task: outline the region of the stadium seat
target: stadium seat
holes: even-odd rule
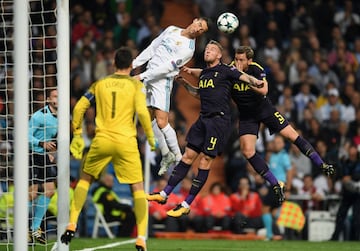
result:
[[[121,224],[121,222],[117,221],[111,222],[107,222],[104,217],[104,216],[101,211],[99,206],[95,203],[93,203],[96,211],[96,213],[93,227],[92,238],[97,238],[98,236],[98,232],[100,227],[104,228],[105,231],[108,237],[111,239],[116,238],[111,230],[112,227],[120,226]]]

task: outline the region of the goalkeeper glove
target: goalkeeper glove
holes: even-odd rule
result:
[[[151,137],[149,137],[148,140],[150,147],[151,151],[155,151],[158,147],[158,143],[157,139],[153,136]]]
[[[84,147],[85,149],[85,144],[84,140],[81,135],[74,135],[74,136],[71,142],[70,147],[70,151],[75,159],[82,159],[83,153]]]

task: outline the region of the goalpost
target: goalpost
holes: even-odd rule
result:
[[[0,250],[14,250],[18,251],[29,250],[29,246],[35,251],[35,245],[28,246],[28,230],[31,213],[28,209],[28,174],[29,170],[28,121],[33,113],[46,105],[46,90],[57,88],[59,104],[58,111],[58,132],[57,136],[58,172],[58,202],[69,201],[69,143],[70,101],[69,60],[69,0],[1,0],[0,5],[0,162]],[[69,203],[58,203],[58,212],[56,229],[51,232],[45,227],[45,234],[48,240],[46,245],[36,245],[38,251],[40,246],[45,250],[54,250],[53,246],[57,246],[55,250],[66,251],[69,247],[59,243],[59,235],[65,230],[68,219]]]

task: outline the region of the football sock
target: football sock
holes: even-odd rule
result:
[[[171,174],[167,185],[164,189],[163,191],[167,194],[165,195],[169,195],[177,185],[187,174],[191,166],[187,164],[182,161],[180,161],[178,165],[174,167],[174,168]]]
[[[320,166],[324,163],[320,156],[315,150],[309,142],[302,137],[300,136],[298,136],[294,143],[300,150],[305,156],[309,157],[314,164],[319,167]]]
[[[266,213],[262,215],[262,218],[264,226],[266,230],[266,238],[270,240],[270,238],[271,240],[273,236],[272,225],[272,215],[270,213]]]
[[[253,167],[258,174],[259,174],[273,186],[278,184],[278,181],[271,171],[270,171],[268,166],[263,158],[257,153],[255,153],[252,157],[248,159],[249,162]]]
[[[86,200],[90,184],[87,180],[80,179],[74,191],[74,197],[71,204],[70,209],[69,227],[70,226],[75,227],[78,221],[78,218]],[[70,230],[74,231],[77,229],[71,229]]]
[[[177,136],[175,130],[169,125],[171,124],[168,124],[163,128],[161,130],[164,135],[166,143],[171,152],[173,152],[174,153],[176,157],[176,161],[180,161],[182,155],[180,149],[177,139]]]
[[[152,126],[154,133],[155,136],[158,142],[158,146],[161,152],[162,156],[166,155],[170,150],[169,149],[165,140],[164,134],[163,134],[161,130],[158,126],[155,118],[152,122]]]
[[[134,203],[134,211],[136,219],[137,228],[138,236],[146,236],[148,225],[148,204],[144,190],[139,190],[141,191],[136,191],[133,193]]]
[[[186,197],[185,202],[189,205],[192,203],[196,196],[200,191],[208,178],[209,170],[201,169],[199,167],[197,177],[193,179],[191,188],[189,192],[189,195]]]
[[[50,200],[50,198],[45,196],[46,195],[42,195],[38,196],[36,204],[35,203],[34,215],[32,223],[31,230],[33,231],[37,230],[40,226],[43,218],[47,210]]]

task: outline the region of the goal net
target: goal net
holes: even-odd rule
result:
[[[14,29],[14,0],[1,0],[0,5],[0,250],[12,250],[13,243],[14,203],[14,125],[16,122],[14,115]],[[46,99],[48,91],[57,88],[57,31],[56,0],[31,0],[26,1],[28,5],[29,41],[29,81],[28,86],[29,94],[28,107],[30,116],[38,110],[43,108],[47,104]],[[29,220],[28,225],[29,230],[35,220],[35,207],[41,207],[46,211],[45,216],[41,219],[39,228],[47,242],[42,244],[36,241],[37,246],[42,245],[45,250],[50,250],[51,245],[56,241],[56,225],[53,221],[54,218],[48,210],[45,204],[38,204],[45,200],[37,199],[49,192],[40,184],[39,189],[31,203],[29,202]],[[28,184],[31,185],[36,183],[35,176]],[[24,144],[28,144],[28,139],[24,139]],[[36,245],[29,245],[34,248]]]

